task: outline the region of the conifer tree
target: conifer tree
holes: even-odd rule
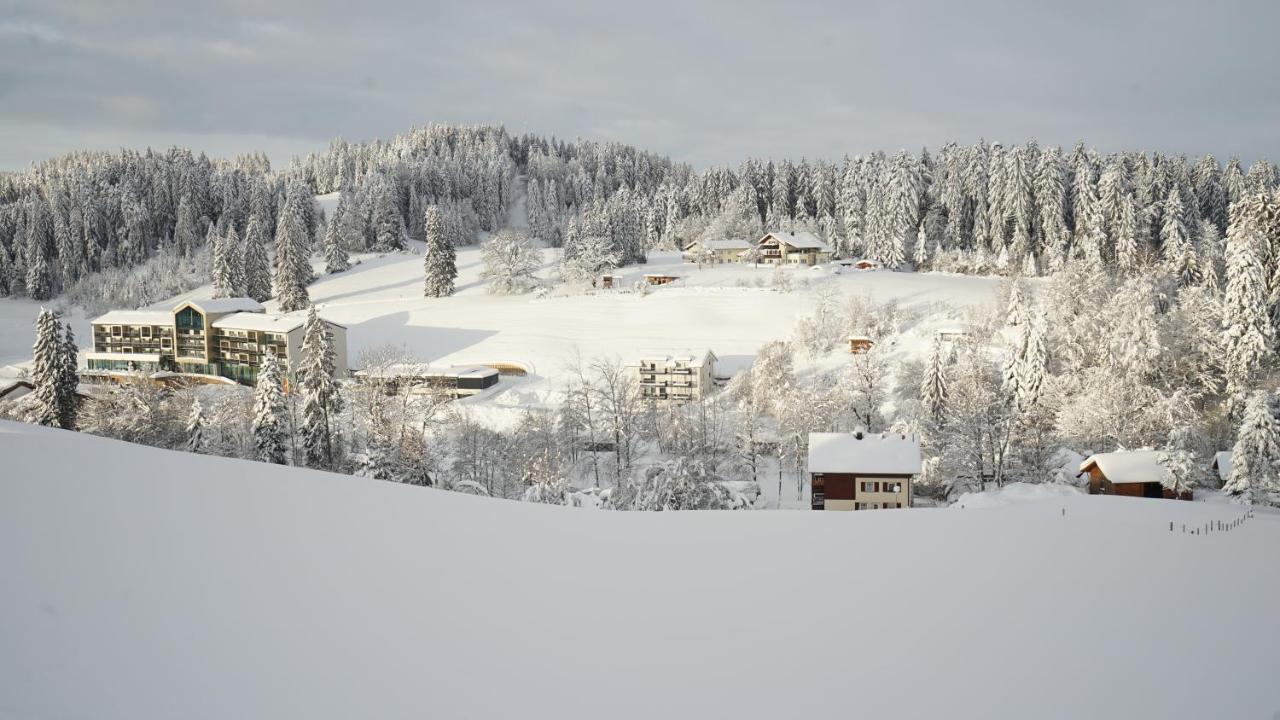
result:
[[[1183,286],[1194,284],[1198,281],[1199,275],[1193,247],[1187,226],[1184,221],[1185,209],[1180,195],[1176,187],[1171,189],[1165,202],[1161,232],[1162,254],[1166,270],[1179,278]]]
[[[232,297],[234,294],[232,260],[232,253],[225,238],[216,231],[215,227],[211,225],[208,240],[212,250],[212,272],[213,298],[220,298]]]
[[[30,378],[34,388],[35,405],[33,421],[43,426],[59,427],[62,414],[61,398],[63,389],[65,366],[63,336],[60,322],[51,310],[41,309],[36,322],[36,337],[33,349],[33,360]]]
[[[313,468],[330,469],[334,467],[336,430],[335,421],[341,405],[339,389],[335,376],[335,353],[326,323],[319,318],[314,305],[309,309],[302,348],[301,385],[303,396],[303,423],[302,427],[304,458],[306,465]]]
[[[259,218],[255,215],[250,217],[243,242],[242,274],[244,295],[261,303],[271,298],[271,270],[266,248],[266,237]]]
[[[53,297],[53,287],[50,268],[43,251],[37,251],[33,260],[28,267],[25,277],[25,284],[27,296],[34,300],[47,300]]]
[[[1138,271],[1139,244],[1138,235],[1139,231],[1136,214],[1135,200],[1132,195],[1126,195],[1121,199],[1114,228],[1114,240],[1116,256],[1116,265],[1120,271],[1131,273]]]
[[[922,380],[920,395],[921,401],[935,426],[940,428],[945,424],[948,393],[944,354],[941,340],[935,336],[931,349],[925,374]]]
[[[184,193],[179,203],[176,223],[174,227],[173,243],[177,251],[184,255],[188,255],[200,245],[200,236],[199,219],[190,195]]]
[[[325,268],[326,274],[334,274],[346,271],[351,267],[348,253],[340,241],[338,224],[335,220],[327,223],[324,238],[324,248]]]
[[[306,308],[310,301],[307,288],[312,272],[308,261],[310,244],[303,216],[288,201],[279,215],[275,241],[275,290],[282,312],[292,312]]]
[[[193,399],[185,428],[187,438],[185,447],[188,452],[197,453],[205,453],[207,445],[205,435],[205,428],[206,422],[202,405],[198,396]]]
[[[1273,330],[1266,308],[1266,283],[1258,250],[1263,240],[1249,208],[1234,214],[1227,238],[1226,289],[1224,299],[1224,365],[1226,370],[1228,399],[1233,409],[1238,410],[1247,389],[1251,388],[1258,373],[1270,357]]]
[[[1232,453],[1232,470],[1223,488],[1228,494],[1255,504],[1263,502],[1269,492],[1280,490],[1276,479],[1280,464],[1280,429],[1271,408],[1272,400],[1269,393],[1260,390],[1254,392],[1249,398],[1244,411],[1242,423]]]
[[[456,261],[456,250],[447,238],[445,223],[439,208],[434,205],[427,208],[425,219],[426,253],[424,260],[425,280],[425,297],[442,297],[450,295],[454,292],[454,282],[457,276]]]
[[[78,407],[77,393],[79,382],[79,372],[78,363],[79,353],[71,323],[66,322],[64,328],[61,351],[61,361],[58,389],[58,426],[65,429],[75,429]]]
[[[375,241],[374,249],[381,252],[399,251],[404,249],[404,230],[400,212],[395,203],[394,190],[390,181],[384,179],[377,187],[373,196],[373,209],[372,218]]]
[[[286,411],[283,384],[283,371],[274,351],[268,351],[259,369],[254,394],[253,417],[251,429],[256,459],[263,462],[285,465],[287,441]]]

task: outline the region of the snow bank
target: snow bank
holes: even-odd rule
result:
[[[961,495],[951,504],[951,508],[962,509],[991,508],[1060,500],[1066,498],[1076,498],[1082,495],[1080,490],[1072,486],[1056,484],[1031,484],[1018,482],[1006,485],[999,489],[965,493]]]
[[[1232,520],[1241,510],[1226,505],[1064,495],[1052,504],[1009,504],[986,512],[894,511],[856,513],[752,512],[626,514],[507,502],[296,469],[164,451],[4,422],[0,427],[0,640],[0,716],[16,718],[457,718],[850,717],[965,717],[1268,718],[1280,705],[1274,678],[1280,643],[1274,600],[1280,596],[1280,517],[1258,515],[1233,532],[1196,536],[1168,532],[1168,522]]]

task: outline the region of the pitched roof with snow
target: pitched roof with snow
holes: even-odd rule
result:
[[[1220,451],[1215,454],[1213,465],[1217,472],[1220,479],[1225,482],[1229,477],[1232,471],[1233,465],[1233,455],[1232,451]]]
[[[685,247],[685,252],[695,247],[702,247],[709,250],[744,250],[750,248],[751,244],[743,240],[729,239],[722,239],[718,240],[702,240],[691,243]]]
[[[172,325],[174,321],[173,313],[169,311],[139,310],[112,310],[92,320],[90,324],[99,325]]]
[[[809,433],[808,471],[812,473],[861,473],[871,475],[915,475],[921,473],[922,457],[919,443],[914,435],[887,433],[859,433]]]
[[[811,232],[803,231],[792,233],[775,231],[767,234],[761,242],[771,237],[794,248],[806,250],[810,249],[822,252],[829,252],[833,249]]]
[[[1165,469],[1159,462],[1159,450],[1138,450],[1136,451],[1119,451],[1092,455],[1081,464],[1079,472],[1087,472],[1091,466],[1096,465],[1108,481],[1114,484],[1149,483],[1159,483],[1164,479]]]

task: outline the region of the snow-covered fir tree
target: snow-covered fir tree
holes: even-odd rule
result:
[[[64,338],[61,324],[52,310],[42,309],[37,317],[35,342],[33,348],[33,359],[30,377],[34,390],[35,403],[32,420],[42,426],[61,427],[65,364],[64,349]]]
[[[425,280],[424,293],[426,297],[442,297],[450,295],[454,292],[454,283],[457,276],[456,261],[456,251],[446,234],[446,225],[439,208],[433,205],[426,210],[425,223],[426,245],[424,263]]]
[[[206,422],[203,406],[198,396],[193,398],[185,426],[186,436],[185,448],[188,452],[203,453],[207,451]]]
[[[337,220],[333,220],[326,224],[323,245],[325,264],[325,273],[334,274],[346,271],[350,268],[350,261],[348,252],[343,246],[339,233]]]
[[[58,415],[58,426],[65,429],[74,429],[76,425],[79,401],[77,395],[79,384],[78,349],[71,323],[67,322],[63,327],[57,397]]]
[[[1223,489],[1228,493],[1247,502],[1257,504],[1265,502],[1270,494],[1280,490],[1277,474],[1280,470],[1280,430],[1272,408],[1273,398],[1266,391],[1255,391],[1247,400],[1242,421],[1232,453],[1232,469]]]
[[[249,218],[242,244],[242,261],[243,295],[262,303],[271,297],[272,283],[270,262],[267,255],[266,247],[267,237],[258,218],[255,214]]]
[[[926,370],[921,382],[920,399],[930,419],[937,428],[944,425],[946,421],[946,408],[948,396],[945,362],[946,355],[942,346],[942,342],[939,338],[935,337],[932,344],[926,366]]]
[[[1238,409],[1245,393],[1251,389],[1258,374],[1272,359],[1273,328],[1267,311],[1266,280],[1260,255],[1265,238],[1259,230],[1251,207],[1243,207],[1235,213],[1227,234],[1226,255],[1226,284],[1223,313],[1223,346],[1228,400]]]
[[[340,390],[335,377],[336,355],[327,325],[320,319],[313,304],[308,311],[302,348],[302,362],[299,369],[303,399],[303,420],[301,429],[304,461],[308,467],[330,469],[334,467],[336,456],[337,417],[342,405]]]
[[[1191,491],[1195,485],[1195,457],[1193,447],[1193,429],[1185,424],[1180,424],[1171,432],[1165,447],[1156,458],[1164,471],[1160,484],[1176,498]]]
[[[310,302],[307,286],[310,282],[312,273],[309,262],[310,240],[304,215],[293,203],[287,202],[278,219],[275,241],[275,271],[274,278],[275,292],[282,312],[293,312],[306,308]]]
[[[254,393],[253,414],[251,429],[255,459],[265,463],[286,464],[288,441],[288,419],[283,387],[284,379],[281,364],[274,351],[268,351],[258,371]]]

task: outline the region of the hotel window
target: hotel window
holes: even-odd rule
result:
[[[149,326],[144,326],[140,328],[140,334],[142,338],[152,338],[152,328]]]
[[[122,337],[122,326],[111,326],[110,332],[112,337]]]
[[[162,337],[160,342],[162,349],[170,349],[172,344],[171,338],[167,337]]]
[[[878,492],[878,482],[873,482],[865,481],[861,483],[861,492]]]
[[[887,481],[884,485],[884,491],[889,492],[896,493],[901,492],[901,483],[887,483]]]

